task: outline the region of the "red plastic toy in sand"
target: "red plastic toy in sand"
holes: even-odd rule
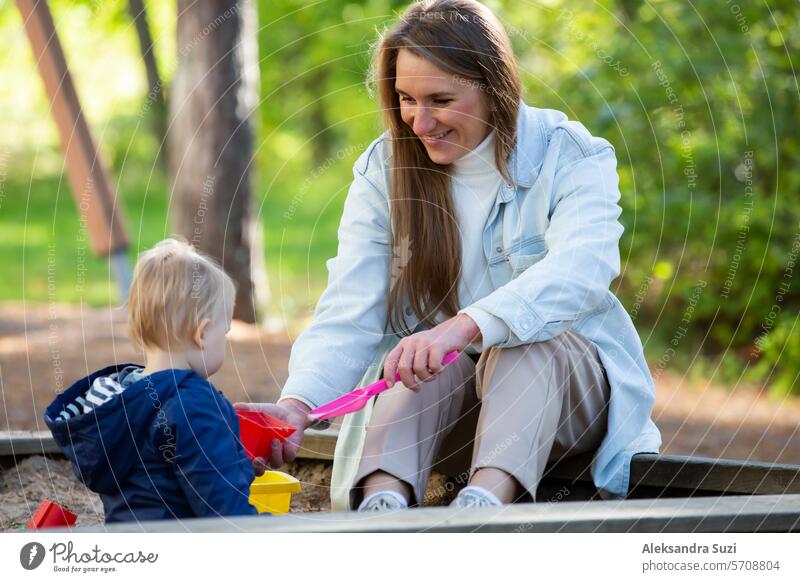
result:
[[[282,442],[297,430],[292,426],[265,413],[251,410],[237,410],[240,426],[240,439],[248,456],[252,459],[256,457],[270,457],[272,440],[276,439]]]
[[[26,529],[41,529],[54,527],[73,526],[77,520],[77,515],[66,509],[48,500],[43,500],[31,518],[26,525]]]

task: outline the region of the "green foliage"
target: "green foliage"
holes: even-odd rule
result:
[[[792,313],[780,313],[772,329],[758,339],[762,340],[756,342],[756,349],[763,350],[763,356],[750,376],[758,380],[766,379],[775,395],[783,395],[800,392],[800,372],[796,364],[800,361],[800,324],[797,312]]]
[[[509,3],[502,9],[522,66],[530,104],[562,109],[617,146],[626,231],[622,241],[623,275],[616,283],[618,293],[642,326],[651,330],[664,346],[678,336],[681,351],[713,359],[725,358],[739,365],[725,365],[727,380],[735,379],[754,358],[762,358],[756,377],[766,378],[766,370],[776,365],[779,382],[786,385],[798,362],[787,322],[770,328],[764,351],[754,349],[773,305],[779,301],[784,314],[797,313],[800,303],[800,285],[792,283],[793,246],[800,231],[800,174],[793,163],[800,147],[796,126],[800,110],[793,55],[800,54],[800,37],[794,24],[800,10],[795,3],[720,3],[709,0],[697,3],[624,1],[599,3],[550,2],[545,8]],[[790,284],[782,294],[780,283]]]

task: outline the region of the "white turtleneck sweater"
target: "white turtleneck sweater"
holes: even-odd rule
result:
[[[504,322],[482,310],[468,307],[494,290],[489,275],[489,269],[483,246],[483,233],[490,213],[495,203],[503,179],[495,164],[495,134],[493,130],[477,147],[452,164],[452,197],[461,240],[462,267],[458,290],[460,313],[465,312],[476,322],[484,337],[500,338],[506,335],[508,330]],[[468,345],[467,352],[472,353],[480,352],[480,344]]]

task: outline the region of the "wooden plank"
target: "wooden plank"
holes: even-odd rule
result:
[[[310,429],[306,431],[303,439],[301,448],[298,452],[298,458],[307,459],[328,460],[332,461],[333,459],[336,442],[338,435],[338,428],[323,430],[318,430]]]
[[[0,431],[0,457],[14,457],[19,458],[34,455],[59,454],[60,450],[49,431],[30,432],[26,431]],[[314,430],[307,430],[302,446],[297,457],[304,459],[332,460],[339,429],[329,429],[324,431]]]
[[[127,249],[128,241],[121,214],[108,173],[98,153],[97,147],[83,112],[46,0],[16,0],[33,51],[33,55],[51,103],[51,110],[58,129],[69,181],[81,221],[85,221],[94,254],[105,256]]]
[[[53,439],[49,431],[30,432],[24,431],[0,431],[0,457],[25,457],[35,455],[57,454],[61,452]]]
[[[633,457],[631,464],[631,495],[635,494],[635,487],[699,491],[707,493],[726,494],[800,494],[800,465],[796,465],[687,456],[650,454],[638,454]],[[544,477],[577,482],[592,482],[589,470],[592,455],[588,453],[568,458],[550,466]]]
[[[685,489],[715,491],[724,494],[746,493],[759,495],[789,493],[796,494],[800,493],[800,466],[783,464],[697,457],[671,456],[651,454],[635,455],[631,468],[631,482],[638,485],[662,487],[679,487]]]
[[[76,529],[81,532],[309,532],[341,533],[356,532],[528,532],[790,532],[800,531],[800,495],[767,495],[763,496],[730,496],[715,498],[636,500],[517,504],[498,508],[481,508],[465,511],[450,507],[415,509],[400,512],[361,514],[353,512],[298,514],[270,517],[252,517],[121,523]]]

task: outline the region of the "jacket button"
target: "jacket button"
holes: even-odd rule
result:
[[[405,312],[408,316],[412,315],[413,311],[411,307],[409,306],[410,307],[406,307]]]
[[[496,249],[497,252],[501,252],[503,251],[503,247],[501,246],[497,246]]]
[[[522,321],[520,325],[520,328],[524,331],[528,330],[530,327],[530,323],[526,321]]]

